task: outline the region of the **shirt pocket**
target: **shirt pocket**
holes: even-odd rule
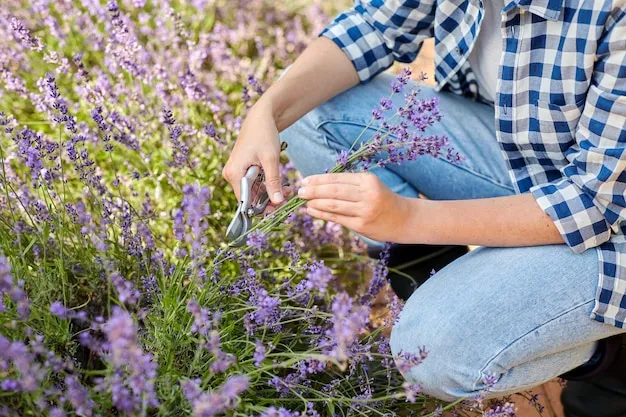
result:
[[[575,103],[559,104],[559,105],[542,100],[538,100],[534,107],[534,111],[532,115],[530,134],[530,140],[535,151],[547,153],[549,157],[556,158],[561,158],[567,149],[575,143],[575,134],[585,103],[585,99]]]

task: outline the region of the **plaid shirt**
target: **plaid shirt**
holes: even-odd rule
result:
[[[626,318],[626,154],[626,0],[505,0],[502,15],[503,54],[501,58],[494,106],[498,139],[517,193],[531,192],[538,204],[551,218],[568,246],[576,253],[595,247],[599,257],[599,282],[591,318],[623,329]],[[394,61],[409,62],[414,61],[424,39],[434,36],[437,90],[444,89],[483,101],[467,58],[473,46],[484,12],[481,0],[356,0],[354,7],[338,16],[320,35],[333,40],[352,61],[363,83],[390,66]]]

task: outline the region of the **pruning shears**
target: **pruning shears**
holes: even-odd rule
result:
[[[260,166],[252,165],[248,169],[241,181],[240,188],[240,201],[234,216],[226,232],[226,238],[230,243],[231,246],[239,247],[245,243],[244,237],[251,228],[254,217],[263,213],[270,201],[268,193],[264,182],[265,178],[264,171]],[[281,152],[287,147],[287,142],[281,142]]]
[[[231,242],[231,246],[242,246],[245,242],[243,237],[250,229],[252,225],[252,219],[263,212],[269,203],[269,196],[265,187],[264,180],[264,173],[261,167],[252,164],[248,169],[245,175],[241,180],[240,195],[240,201],[235,214],[227,230],[226,235],[227,240]]]

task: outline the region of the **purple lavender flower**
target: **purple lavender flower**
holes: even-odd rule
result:
[[[221,394],[227,397],[232,400],[239,395],[248,389],[249,383],[249,379],[247,376],[239,375],[235,375],[226,380],[220,389]]]
[[[393,375],[392,371],[396,369],[395,364],[391,355],[391,349],[389,339],[384,336],[380,342],[379,342],[377,347],[378,351],[383,357],[381,360],[381,364],[387,371],[386,373],[387,379],[390,383]]]
[[[66,102],[59,92],[55,77],[50,73],[46,73],[43,84],[51,108],[54,112],[53,122],[64,124],[67,130],[68,131],[74,134],[78,133],[77,122],[74,116],[69,113],[69,109]]]
[[[333,300],[331,307],[333,318],[332,320],[333,326],[326,332],[332,348],[326,350],[328,355],[340,361],[347,361],[350,346],[357,341],[357,337],[362,333],[369,320],[369,310],[366,306],[353,307],[353,301],[348,294],[344,292],[340,292]]]
[[[287,254],[287,255],[291,261],[291,265],[294,266],[298,264],[300,260],[300,254],[296,246],[293,242],[289,241],[286,241],[283,245],[282,250],[283,252]]]
[[[176,238],[180,241],[190,245],[191,249],[190,255],[195,265],[207,256],[208,249],[206,247],[208,241],[206,235],[206,231],[208,227],[207,217],[210,213],[209,201],[211,198],[211,193],[207,186],[203,187],[196,184],[192,185],[184,185],[183,190],[184,196],[181,204],[181,208],[175,212],[174,225],[174,231]]]
[[[83,54],[82,52],[79,52],[72,57],[72,61],[74,62],[77,67],[79,76],[84,80],[87,80],[89,75],[82,60]]]
[[[30,313],[30,303],[24,289],[24,281],[18,280],[16,284],[11,273],[11,266],[5,256],[0,253],[0,299],[4,298],[4,294],[8,294],[12,301],[16,303],[16,310],[20,319],[25,320],[27,319]],[[1,307],[6,308],[3,304]]]
[[[191,332],[199,334],[203,336],[207,336],[209,332],[212,328],[211,316],[209,310],[205,308],[201,308],[195,300],[190,300],[187,306],[187,310],[193,315],[194,321],[191,327]]]
[[[315,406],[313,402],[308,402],[306,411],[303,416],[304,417],[321,417],[319,413],[315,410]]]
[[[214,138],[218,135],[217,134],[214,123],[212,122],[211,122],[207,125],[205,125],[204,130],[205,128],[205,132],[210,138]]]
[[[540,414],[542,414],[545,408],[540,402],[539,397],[540,394],[532,393],[528,393],[531,395],[529,399],[528,400],[529,405],[533,406]]]
[[[429,127],[441,120],[441,115],[439,112],[438,97],[434,97],[430,99],[417,99],[417,90],[413,90],[408,97],[406,105],[398,110],[399,116],[419,131],[424,132]]]
[[[265,346],[262,342],[261,340],[257,339],[255,343],[255,350],[253,356],[255,366],[259,367],[263,361],[264,360],[265,360],[267,354],[267,350]]]
[[[99,385],[99,391],[112,391],[113,401],[117,409],[127,414],[131,414],[146,408],[157,407],[159,403],[157,399],[154,384],[157,370],[156,365],[152,360],[152,356],[143,352],[137,341],[137,331],[135,323],[130,314],[119,307],[115,306],[110,318],[103,326],[103,330],[107,338],[108,343],[106,347],[107,357],[115,369],[114,374],[104,379]]]
[[[57,167],[47,168],[44,162],[47,160],[52,160],[58,158],[58,144],[48,141],[43,135],[25,127],[11,138],[17,146],[18,151],[18,155],[22,161],[29,169],[31,173],[31,178],[35,187],[45,184],[49,186],[57,177]]]
[[[65,379],[67,398],[69,402],[75,410],[77,415],[89,417],[93,415],[92,411],[95,405],[94,401],[90,397],[88,389],[83,385],[80,382],[75,376],[67,376]]]
[[[214,392],[210,391],[202,393],[196,381],[190,381],[186,383],[184,391],[187,398],[190,402],[192,406],[192,413],[194,417],[213,417],[221,414],[228,410],[233,408],[239,395],[249,388],[249,378],[246,376],[235,375],[226,380],[220,389]]]
[[[66,417],[66,415],[64,411],[60,408],[55,407],[50,409],[50,412],[49,416],[52,417]]]
[[[348,165],[348,159],[350,155],[348,151],[344,150],[342,150],[338,156],[337,159],[337,164],[342,166],[345,167]]]
[[[401,71],[397,76],[395,80],[391,82],[392,92],[395,93],[400,93],[403,89],[408,83],[411,75],[411,71],[408,67],[404,67]]]
[[[334,276],[331,269],[324,265],[324,261],[315,261],[310,267],[305,277],[306,279],[304,284],[306,289],[314,291],[321,295],[325,293],[329,284],[334,278]]]
[[[242,88],[242,101],[248,106],[250,106],[251,105],[250,100],[251,98],[249,94],[249,87],[244,85]]]
[[[38,37],[31,36],[30,30],[26,28],[20,20],[14,17],[11,17],[10,20],[11,27],[15,34],[17,38],[30,48],[38,52],[42,50],[45,46]]]
[[[416,400],[418,395],[422,392],[423,388],[420,384],[416,384],[407,382],[404,382],[403,385],[404,390],[404,394],[406,398],[406,401],[411,403],[415,403]]]
[[[103,110],[101,106],[98,106],[90,112],[93,120],[97,123],[99,130],[103,132],[109,132],[112,128],[105,120],[102,114]]]
[[[393,103],[391,99],[386,97],[384,97],[380,99],[380,103],[381,109],[385,111],[390,110],[393,108]]]
[[[387,265],[389,258],[389,251],[391,247],[391,243],[386,243],[379,256],[379,259],[373,268],[373,272],[369,287],[366,293],[362,296],[361,301],[363,303],[371,303],[385,285],[387,281],[388,270]]]
[[[245,315],[246,328],[250,334],[255,331],[257,326],[265,326],[278,330],[280,327],[279,323],[281,316],[279,308],[280,306],[280,299],[269,295],[266,289],[260,286],[251,287],[251,295],[248,302],[256,308],[256,310]]]
[[[176,121],[173,116],[172,111],[164,106],[163,111],[163,120],[169,132],[169,137],[173,147],[173,158],[172,165],[175,167],[181,167],[189,165],[189,147],[181,140],[182,128],[178,125],[176,125]]]
[[[268,238],[266,234],[259,230],[254,230],[248,234],[246,242],[249,247],[255,248],[261,250],[267,249],[269,243]]]
[[[485,417],[516,417],[516,413],[517,409],[513,403],[506,402],[505,404],[496,406],[496,407],[486,411],[483,415]]]
[[[50,312],[55,315],[61,318],[66,318],[68,314],[68,310],[64,307],[62,302],[58,301],[56,301],[51,304],[50,308]]]
[[[13,278],[11,274],[11,266],[8,261],[8,260],[4,255],[0,255],[0,292],[5,293],[9,293],[12,289],[14,285],[13,282]]]
[[[391,296],[391,301],[388,306],[389,310],[389,314],[385,321],[385,326],[390,326],[394,324],[398,321],[400,314],[404,306],[404,303],[394,292]]]
[[[229,369],[233,365],[236,363],[236,359],[234,355],[218,350],[215,354],[215,358],[210,366],[210,370],[213,374],[217,374],[222,373]]]
[[[422,363],[427,357],[428,353],[424,347],[419,347],[419,353],[417,354],[409,352],[399,352],[394,358],[395,363],[399,371],[403,375],[407,375],[412,368]]]
[[[287,378],[282,378],[278,376],[274,376],[268,381],[268,385],[274,388],[281,397],[286,397],[290,393],[291,389],[290,383],[287,380]]]
[[[110,19],[109,34],[105,47],[107,54],[105,54],[105,61],[109,70],[118,75],[122,70],[127,72],[134,77],[143,80],[146,84],[151,81],[149,75],[150,71],[143,65],[145,62],[145,52],[132,25],[127,24],[127,19],[123,16],[116,1],[110,0],[107,5]]]
[[[258,417],[300,417],[300,413],[283,408],[278,408],[273,406],[268,408],[265,412],[261,413]]]
[[[46,377],[47,372],[37,360],[37,354],[32,351],[26,344],[20,341],[11,342],[0,334],[0,364],[4,364],[3,366],[8,367],[8,364],[12,363],[14,368],[19,374],[19,379],[7,379],[6,383],[1,385],[3,390],[8,390],[26,392],[33,392],[38,390]]]
[[[186,398],[191,402],[193,402],[197,399],[202,395],[202,391],[200,387],[202,380],[198,378],[199,379],[189,380],[185,381],[182,385],[183,392]]]
[[[129,281],[125,280],[122,276],[118,271],[114,271],[109,277],[112,283],[118,294],[118,298],[121,303],[128,304],[136,304],[139,299],[141,294],[138,290],[134,288],[133,284]]]
[[[149,275],[141,278],[141,280],[143,289],[143,293],[147,301],[152,301],[156,295],[160,293],[160,289],[159,287],[157,278],[152,274]]]
[[[253,75],[249,75],[247,80],[249,85],[254,88],[257,94],[262,95],[263,93],[263,89],[259,82]]]
[[[485,388],[492,388],[497,382],[499,378],[496,374],[486,374],[483,378],[483,382],[485,386]]]
[[[443,406],[439,405],[433,412],[431,415],[433,416],[431,417],[443,417]]]
[[[227,145],[226,141],[218,136],[218,133],[213,122],[211,122],[207,124],[206,123],[204,124],[203,129],[204,133],[214,142],[220,147],[223,147]]]
[[[194,101],[200,101],[209,99],[205,86],[201,84],[198,80],[196,76],[191,70],[187,69],[187,70],[180,78],[180,83],[189,98]]]
[[[20,389],[20,382],[9,378],[7,378],[0,383],[0,389],[5,392],[10,391],[19,391]]]

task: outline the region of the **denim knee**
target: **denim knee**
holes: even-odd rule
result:
[[[413,310],[411,315],[402,315],[392,329],[390,340],[391,351],[394,356],[404,353],[419,354],[420,347],[426,348],[427,356],[422,363],[410,369],[404,376],[409,382],[420,384],[424,394],[445,401],[453,401],[462,397],[471,397],[478,394],[477,386],[482,379],[481,372],[483,365],[478,358],[468,355],[464,345],[470,341],[462,340],[450,332],[451,327],[445,325],[445,331],[441,325],[441,321],[447,319],[442,317],[433,317],[429,313],[426,302],[425,307],[419,315]]]

